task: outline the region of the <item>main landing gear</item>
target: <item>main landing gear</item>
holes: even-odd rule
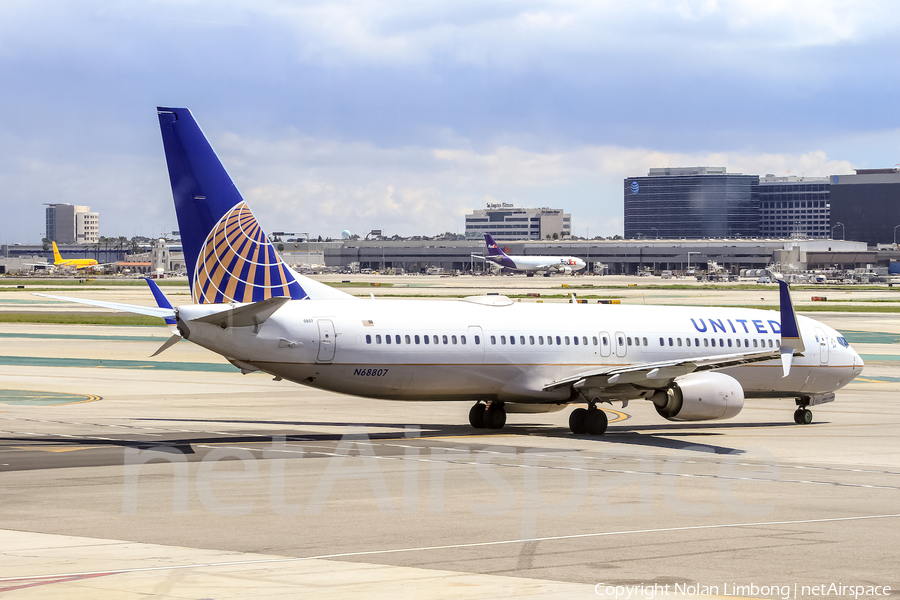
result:
[[[470,409],[469,416],[469,422],[472,427],[478,429],[482,428],[497,429],[501,429],[505,426],[506,420],[506,412],[502,402],[491,402],[489,407],[482,402],[478,402]]]
[[[812,423],[813,417],[812,411],[805,407],[802,407],[797,409],[794,413],[794,419],[795,423],[803,425]]]
[[[569,424],[570,430],[575,434],[603,435],[607,429],[608,423],[608,419],[606,413],[602,410],[596,407],[595,403],[590,403],[588,408],[576,408],[570,413]]]

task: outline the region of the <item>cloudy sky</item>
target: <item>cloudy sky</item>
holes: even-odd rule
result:
[[[717,0],[544,1],[540,0],[330,1],[1,0],[0,5],[0,197],[5,217],[0,223],[0,243],[37,242],[44,231],[44,202],[87,204],[100,213],[101,236],[149,234],[177,228],[154,107],[189,106],[265,228],[337,237],[342,230],[431,235],[464,228],[464,215],[490,201],[563,208],[572,213],[574,234],[607,235],[622,233],[623,178],[667,166],[724,166],[736,173],[821,176],[900,164],[900,13],[892,0]]]

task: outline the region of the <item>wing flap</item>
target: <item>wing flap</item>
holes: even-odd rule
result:
[[[780,359],[780,350],[775,349],[764,352],[741,353],[689,358],[673,361],[640,363],[629,365],[603,367],[586,371],[551,382],[543,387],[544,392],[568,386],[579,388],[583,387],[600,388],[629,383],[651,388],[663,387],[677,377],[696,371],[714,370],[770,360]]]

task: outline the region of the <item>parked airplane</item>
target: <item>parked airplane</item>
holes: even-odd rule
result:
[[[187,108],[158,108],[158,113],[194,303],[172,309],[164,298],[154,307],[49,296],[176,320],[178,331],[158,352],[183,338],[220,354],[244,373],[260,371],[307,386],[365,397],[400,400],[440,400],[475,401],[468,418],[473,427],[503,428],[507,413],[557,411],[570,404],[587,404],[570,412],[569,425],[574,433],[603,434],[608,422],[599,404],[645,399],[668,421],[697,421],[731,418],[741,411],[745,397],[794,398],[799,407],[793,415],[797,424],[813,421],[809,406],[834,400],[834,393],[862,372],[863,362],[839,332],[817,321],[795,315],[786,283],[780,281],[780,311],[728,308],[519,303],[502,296],[479,296],[450,301],[387,299],[359,299],[295,273],[281,261]]]
[[[58,267],[68,267],[80,269],[96,267],[100,266],[97,260],[93,259],[79,258],[81,259],[63,259],[59,251],[55,241],[51,241],[54,257],[54,261],[53,266]]]
[[[532,276],[537,272],[553,273],[552,272],[572,273],[585,268],[586,264],[582,258],[567,256],[540,256],[508,255],[499,247],[490,234],[485,233],[484,237],[487,248],[488,255],[482,258],[495,263],[506,269],[525,272],[528,276]]]

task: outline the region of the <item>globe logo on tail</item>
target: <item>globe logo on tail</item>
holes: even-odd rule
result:
[[[241,202],[225,213],[207,237],[199,252],[192,292],[195,303],[250,303],[281,296],[301,299],[307,296],[278,255],[245,202]]]

